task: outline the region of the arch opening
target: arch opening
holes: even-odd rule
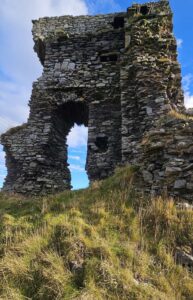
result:
[[[7,174],[7,171],[5,163],[5,151],[4,153],[3,148],[0,144],[0,192],[3,186],[4,181]]]
[[[68,179],[71,188],[76,189],[86,188],[88,185],[88,177],[86,171],[87,148],[88,132],[88,106],[86,102],[82,101],[69,101],[64,104],[58,108],[56,116],[57,127],[57,131],[61,132],[60,145],[61,149],[60,158],[63,154],[63,161],[66,166],[66,172],[68,172]]]
[[[68,153],[68,163],[71,175],[71,185],[74,190],[80,189],[88,187],[89,183],[88,176],[86,171],[87,155],[87,149],[88,131],[88,127],[87,127],[83,125],[79,125],[79,127],[76,123],[71,129],[67,137]]]

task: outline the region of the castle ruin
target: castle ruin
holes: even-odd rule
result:
[[[163,170],[168,169],[173,157],[180,159],[178,154],[167,156],[163,162],[162,156],[165,144],[157,144],[166,131],[156,129],[160,121],[172,111],[184,112],[183,97],[181,86],[181,70],[177,58],[176,41],[173,34],[172,13],[168,1],[164,0],[157,2],[152,2],[141,5],[135,4],[128,8],[127,12],[103,15],[74,17],[70,16],[43,18],[33,21],[33,30],[34,48],[43,66],[43,75],[34,83],[30,104],[30,114],[27,123],[21,126],[11,129],[0,137],[6,153],[6,162],[8,173],[3,187],[3,191],[32,195],[55,193],[71,188],[71,178],[67,160],[67,136],[74,124],[88,126],[87,164],[86,169],[90,182],[105,178],[112,174],[116,166],[128,164],[141,164],[143,177],[147,188],[150,192],[158,190],[164,185],[165,174]],[[149,133],[156,136],[157,145],[153,150],[142,142]],[[186,180],[174,177],[171,188],[172,194],[177,180]],[[179,166],[172,165],[176,169],[172,173],[179,177]],[[189,158],[185,158],[185,165],[190,163]]]

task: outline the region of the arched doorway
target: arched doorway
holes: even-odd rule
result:
[[[71,184],[73,189],[79,189],[88,187],[89,182],[88,181],[88,177],[87,173],[85,169],[87,156],[87,152],[88,132],[88,127],[81,125],[79,126],[75,124],[73,128],[70,131],[67,138],[68,152],[68,161],[69,167],[71,174]]]
[[[54,122],[53,126],[55,142],[55,148],[58,148],[57,153],[60,164],[63,163],[64,171],[64,181],[70,184],[72,189],[78,189],[83,188],[88,186],[88,177],[85,169],[87,153],[88,125],[88,107],[86,101],[68,101],[58,107],[54,114]]]

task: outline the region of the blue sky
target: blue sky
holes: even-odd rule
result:
[[[1,0],[0,13],[0,80],[0,134],[9,128],[20,124],[26,121],[29,113],[27,104],[30,98],[32,82],[41,76],[42,68],[33,50],[33,43],[31,33],[31,20],[46,16],[56,16],[68,14],[76,15],[83,14],[88,14],[109,13],[117,11],[124,11],[133,3],[144,3],[147,1],[137,0],[134,1],[128,0],[55,0]],[[174,30],[178,43],[179,60],[182,66],[183,83],[185,94],[185,102],[187,107],[193,107],[193,21],[192,17],[193,7],[193,0],[187,0],[183,2],[179,0],[169,0],[174,13]],[[88,180],[84,170],[86,154],[87,132],[87,128],[75,126],[72,131],[68,139],[69,149],[69,160],[73,186],[75,189],[88,186]],[[4,154],[0,145],[0,188],[6,174],[6,170],[4,160]]]

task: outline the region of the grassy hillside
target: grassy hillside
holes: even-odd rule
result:
[[[177,247],[182,247],[188,249],[193,246],[193,211],[179,211],[171,199],[165,199],[159,198],[151,200],[134,192],[132,183],[135,176],[135,170],[128,167],[123,169],[119,169],[114,176],[85,190],[70,192],[65,192],[56,196],[52,196],[39,199],[26,199],[17,197],[8,197],[1,192],[0,197],[0,299],[20,300],[27,299],[77,299],[88,300],[111,299],[151,299],[174,300],[193,299],[193,276],[189,271],[175,264],[174,257],[174,252]]]

